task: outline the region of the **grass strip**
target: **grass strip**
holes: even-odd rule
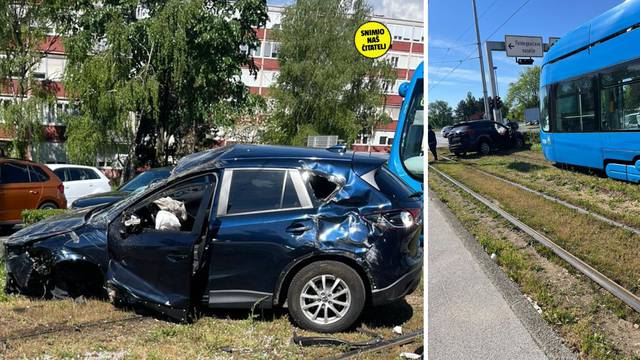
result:
[[[483,205],[436,175],[429,177],[429,186],[450,209],[489,254],[496,253],[497,262],[510,278],[518,284],[523,292],[527,294],[543,308],[543,318],[563,336],[568,345],[576,350],[582,359],[637,359],[636,355],[625,351],[617,346],[598,325],[602,322],[603,312],[623,306],[620,302],[607,294],[601,295],[595,290],[597,295],[592,297],[591,304],[586,309],[572,301],[570,295],[551,281],[540,262],[540,255],[558,260],[554,255],[540,250],[538,255],[515,245],[513,242],[498,234],[496,222],[504,229],[512,229],[510,225],[500,218],[495,218],[495,214]],[[611,308],[602,305],[606,302],[610,302]],[[536,248],[537,251],[545,248]]]
[[[462,164],[438,164],[437,168],[464,183],[473,190],[492,199],[508,212],[512,214],[528,225],[548,235],[558,244],[624,287],[637,294],[640,283],[640,259],[637,254],[640,237],[630,232],[608,224],[554,202],[545,199],[539,196],[496,180]]]

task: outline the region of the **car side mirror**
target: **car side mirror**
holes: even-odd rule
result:
[[[125,214],[124,218],[123,219],[123,225],[124,233],[128,234],[132,234],[139,233],[141,230],[141,219],[134,214]]]

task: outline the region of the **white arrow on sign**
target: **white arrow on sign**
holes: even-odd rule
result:
[[[543,41],[542,37],[536,36],[523,36],[505,35],[505,41],[506,55],[509,57],[543,57]]]

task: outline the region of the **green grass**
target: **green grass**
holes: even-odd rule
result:
[[[596,219],[589,215],[581,213],[511,185],[500,182],[462,164],[437,164],[438,168],[464,183],[472,189],[498,202],[501,207],[535,229],[543,232],[559,245],[589,264],[610,278],[633,292],[640,293],[640,259],[637,255],[637,250],[640,245],[640,236]]]
[[[576,304],[571,297],[582,297],[583,294],[573,293],[569,290],[559,288],[553,283],[554,275],[546,273],[539,259],[525,248],[519,247],[499,233],[496,224],[489,224],[486,219],[490,218],[500,224],[499,228],[513,230],[511,226],[503,220],[495,217],[494,213],[472,198],[432,173],[429,179],[429,188],[437,194],[441,201],[447,205],[470,233],[476,238],[488,254],[496,253],[497,262],[509,277],[519,284],[523,293],[527,294],[543,308],[543,318],[556,329],[559,334],[563,336],[567,344],[579,352],[579,357],[583,359],[636,359],[635,355],[624,352],[623,344],[615,344],[599,326],[604,321],[611,320],[608,312],[627,308],[616,315],[628,315],[629,309],[616,299],[592,286],[585,286],[591,290],[591,305],[586,307]],[[570,267],[540,246],[534,246],[537,254],[565,267]],[[583,276],[580,281],[586,281]]]
[[[0,302],[5,302],[9,300],[9,296],[5,293],[6,275],[6,269],[5,265],[4,260],[3,258],[0,258]]]
[[[640,217],[636,216],[640,208],[640,196],[639,185],[601,177],[596,172],[583,169],[576,171],[557,168],[545,161],[541,155],[531,151],[516,152],[512,155],[496,155],[477,158],[458,159],[464,163],[476,166],[489,173],[526,186],[530,188],[550,195],[631,226],[640,227]]]

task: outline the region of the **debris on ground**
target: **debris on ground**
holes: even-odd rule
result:
[[[403,333],[402,327],[400,326],[395,326],[393,329],[393,333],[400,335],[404,334]]]

